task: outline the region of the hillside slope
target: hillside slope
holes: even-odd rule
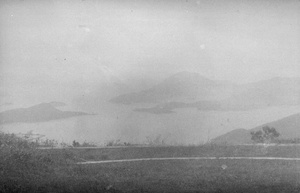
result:
[[[247,144],[252,142],[251,140],[251,136],[250,132],[260,130],[262,127],[267,125],[271,127],[274,127],[280,134],[279,138],[283,139],[300,138],[300,113],[299,113],[271,122],[267,123],[251,129],[250,130],[242,129],[237,129],[215,138],[211,141],[214,143],[218,143],[237,144]]]

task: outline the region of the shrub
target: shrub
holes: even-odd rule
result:
[[[122,140],[119,139],[117,140],[111,140],[107,142],[106,146],[122,146],[123,145],[120,141]]]
[[[147,137],[146,138],[147,142],[145,142],[149,145],[154,146],[161,146],[166,145],[166,138],[167,140],[166,136],[164,139],[162,136],[163,135],[157,135],[157,136],[153,138],[149,136]]]
[[[269,126],[265,126],[260,130],[255,132],[251,132],[251,140],[252,140],[257,143],[268,143],[273,142],[275,138],[279,137],[280,134],[279,134],[274,127],[270,128]]]

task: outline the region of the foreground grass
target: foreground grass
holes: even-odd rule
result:
[[[125,163],[116,163],[89,165],[82,166],[83,170],[90,175],[96,178],[102,178],[105,173],[105,178],[110,182],[112,187],[127,192],[250,192],[285,192],[290,193],[295,192],[300,192],[300,171],[299,162],[270,161],[254,160],[188,160],[174,160],[170,161],[148,161]]]
[[[113,188],[126,192],[250,192],[267,192],[271,193],[276,192],[300,192],[300,161],[261,160],[169,160],[165,161],[147,161],[124,163],[110,163],[90,165],[81,165],[83,171],[96,178],[103,178],[103,173]],[[76,149],[72,150],[73,153],[87,160],[112,160],[138,158],[180,157],[208,156],[214,156],[219,157],[223,156],[268,157],[300,157],[300,146],[271,146],[267,147],[259,146],[223,146],[207,145],[205,146],[175,147],[138,147],[114,149]]]
[[[257,156],[300,157],[300,147],[276,147],[236,146],[226,146],[170,147],[137,147],[114,149],[55,149],[41,150],[37,148],[37,144],[28,141],[28,140],[11,135],[0,133],[0,192],[116,192],[271,192],[300,192],[300,161],[283,161],[273,160],[269,161],[259,160],[179,160],[157,161],[146,161],[126,163],[109,163],[97,165],[76,165],[78,161],[89,160],[125,159],[136,158],[165,157],[218,156]]]
[[[95,179],[85,174],[75,163],[79,161],[74,153],[67,150],[63,150],[55,152],[48,152],[37,149],[37,144],[29,141],[23,138],[18,137],[14,135],[0,133],[0,193],[39,192],[94,192],[112,192],[112,190],[106,190],[108,182],[105,182],[105,178],[101,179]]]
[[[294,158],[300,157],[300,146],[271,146],[267,147],[261,146],[228,146],[206,145],[201,146],[175,146],[141,147],[118,148],[110,149],[70,149],[70,152],[74,153],[78,157],[82,158],[84,160],[94,161],[99,160],[116,160],[123,159],[146,158],[176,157],[239,157],[296,157]],[[61,151],[61,150],[52,149],[54,150],[47,150],[53,153]]]

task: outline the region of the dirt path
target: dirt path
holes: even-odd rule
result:
[[[176,146],[169,145],[160,146],[142,145],[135,145],[133,146],[105,146],[87,147],[51,147],[39,147],[37,148],[42,150],[55,149],[113,149],[130,148],[153,148],[170,147],[178,147]],[[235,146],[261,146],[265,147],[280,146],[300,146],[300,144],[264,144],[241,144]],[[177,146],[180,147],[182,146]]]
[[[293,161],[300,161],[300,158],[294,158],[276,157],[169,157],[165,158],[147,158],[133,159],[115,160],[111,160],[93,161],[79,162],[76,164],[83,164],[81,165],[88,164],[98,164],[111,163],[128,162],[147,161],[154,161],[173,160],[228,160],[226,159],[231,160],[274,160]]]

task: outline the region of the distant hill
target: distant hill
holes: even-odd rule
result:
[[[271,106],[290,105],[300,105],[300,78],[282,78],[276,77],[278,78],[274,78],[253,83],[244,84],[239,86],[233,93],[233,94],[228,100],[222,101],[223,105],[223,108],[228,109],[240,109],[244,110],[258,108],[262,108]]]
[[[166,113],[171,113],[168,111],[180,108],[196,108],[200,110],[217,110],[221,111],[236,110],[247,110],[259,108],[266,108],[271,106],[292,105],[300,105],[300,78],[274,78],[253,83],[249,83],[240,85],[232,84],[226,81],[215,81],[206,78],[197,73],[185,72],[180,72],[166,79],[152,88],[144,90],[140,92],[124,94],[111,99],[110,102],[120,104],[151,103],[156,105],[150,108],[134,109],[140,112],[145,112],[159,114]],[[165,111],[161,111],[161,109],[169,109]]]
[[[89,114],[82,112],[62,111],[55,108],[57,106],[61,106],[66,104],[59,102],[52,102],[50,103],[43,103],[33,106],[26,108],[21,108],[4,111],[0,113],[0,124],[4,124],[22,122],[32,123],[37,122],[42,122],[60,119],[63,119],[71,117],[78,116],[89,115]]]
[[[52,105],[53,107],[57,107],[66,106],[66,104],[65,103],[56,101],[53,101],[48,104]]]
[[[149,89],[144,90],[140,92],[121,95],[111,99],[110,101],[114,103],[126,104],[139,103],[157,103],[175,101],[187,102],[203,100],[216,100],[227,98],[235,85],[227,83],[218,81],[214,81],[206,78],[197,73],[185,72],[180,72],[166,79],[165,80]]]
[[[245,129],[235,129],[225,134],[215,138],[211,141],[214,143],[223,144],[246,144],[251,143],[250,131]]]
[[[260,130],[262,127],[267,125],[271,127],[274,127],[280,134],[279,138],[283,139],[287,139],[300,138],[300,113],[299,113],[281,119],[276,121],[270,122],[259,126],[249,130],[243,129],[238,129],[231,131],[212,140],[213,143],[217,143],[238,144],[245,144],[252,143],[251,139],[251,135],[250,132]]]

